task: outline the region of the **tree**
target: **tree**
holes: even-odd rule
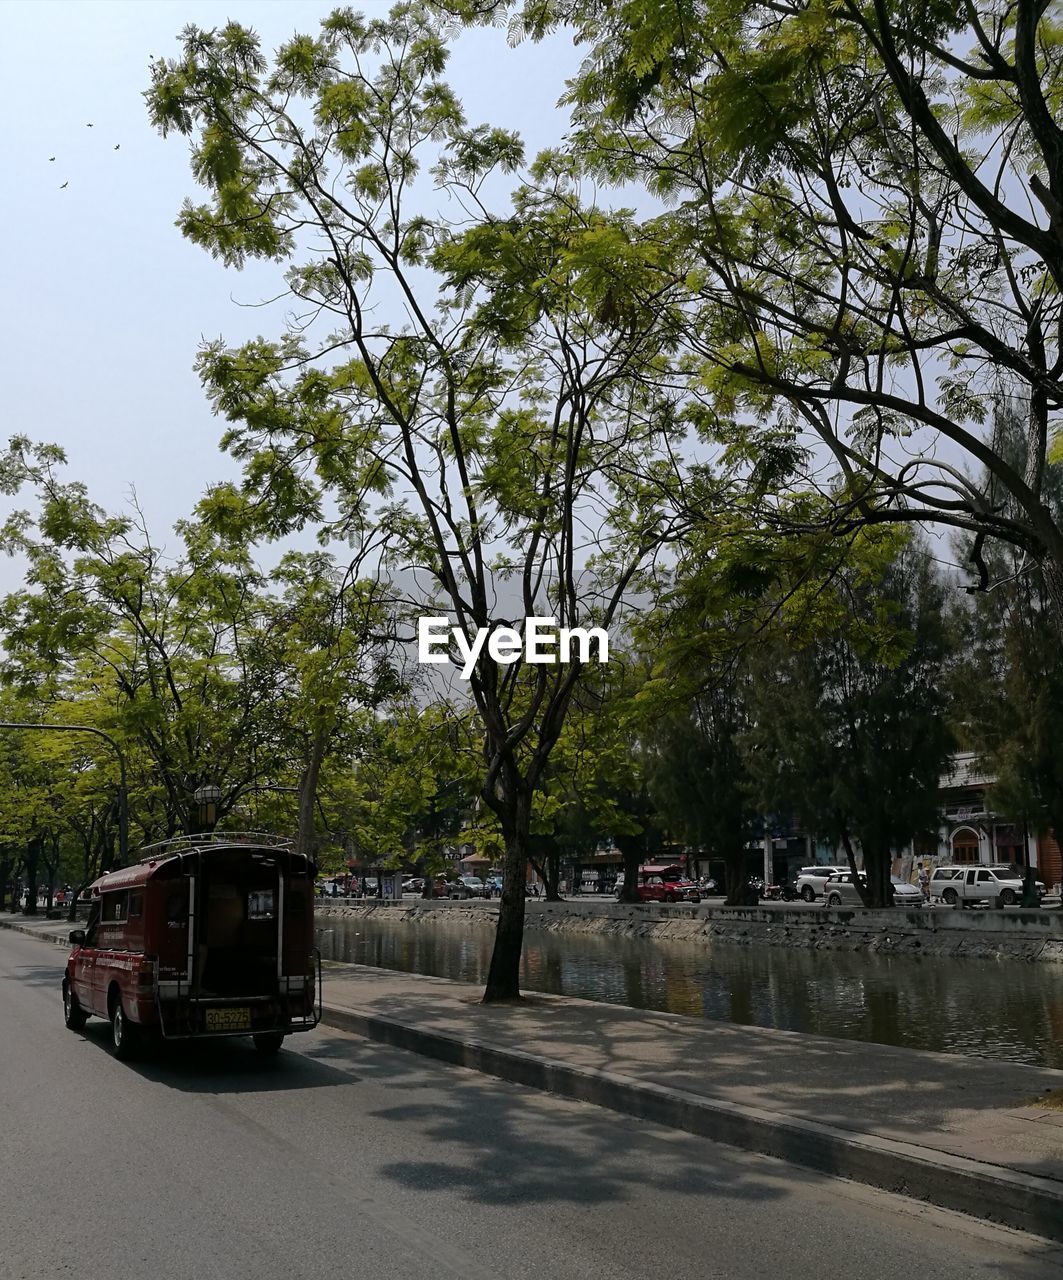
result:
[[[751,676],[746,662],[733,660],[701,672],[696,686],[658,722],[653,738],[652,792],[668,825],[690,845],[725,863],[727,905],[747,904],[747,848],[762,824],[743,746],[744,736],[751,727]]]
[[[1052,602],[1039,566],[1026,554],[1002,544],[986,547],[985,558],[993,589],[968,595],[949,618],[962,657],[956,666],[952,690],[954,717],[962,745],[977,752],[996,773],[995,798],[999,809],[1031,823],[1038,832],[1063,831],[1063,767],[1057,747],[1059,726],[1063,719],[1063,682],[1058,663],[1058,639],[1051,619]],[[1026,445],[1023,420],[1012,404],[1002,400],[994,409],[994,434],[1001,450],[1022,470]],[[1063,519],[1063,477],[1055,467],[1046,476],[1045,499],[1054,519]],[[1006,511],[1011,502],[987,476],[984,480],[991,501]]]
[[[289,742],[293,749],[287,763],[298,778],[297,846],[310,857],[317,856],[316,813],[321,779],[330,751],[340,753],[342,772],[363,752],[366,716],[403,692],[403,685],[392,659],[393,630],[388,608],[376,581],[355,579],[350,565],[343,573],[329,554],[290,552],[270,576],[270,585],[283,591],[280,599],[263,610],[267,619],[256,640],[270,651],[264,667],[272,676],[271,718],[281,751]]]
[[[91,502],[83,485],[60,480],[61,452],[16,436],[0,464],[0,476],[9,491],[29,486],[38,498],[38,510],[15,512],[3,527],[3,544],[27,557],[26,588],[7,596],[0,606],[0,625],[7,654],[1,675],[37,707],[36,719],[89,724],[118,737],[130,763],[131,814],[146,841],[197,829],[191,796],[207,780],[222,786],[221,821],[262,791],[298,792],[297,839],[309,854],[316,849],[314,816],[322,772],[333,762],[347,772],[356,755],[358,722],[402,688],[393,662],[391,625],[376,583],[357,579],[355,561],[342,572],[328,553],[288,553],[268,576],[255,566],[248,543],[217,539],[202,522],[187,519],[178,525],[179,552],[171,557],[155,544],[139,514],[110,516]],[[89,844],[113,834],[113,825],[97,812]]]
[[[989,586],[985,542],[1000,538],[1041,565],[1057,636],[1063,636],[1063,526],[1045,501],[1045,477],[1055,467],[1063,396],[1063,25],[1058,7],[1039,0],[906,3],[901,0],[532,0],[506,5],[490,0],[456,0],[448,6],[474,22],[511,11],[513,36],[539,38],[566,23],[588,54],[568,98],[575,117],[570,149],[595,176],[619,183],[640,182],[669,207],[648,213],[639,230],[658,249],[635,305],[654,310],[663,281],[683,281],[683,346],[691,415],[705,436],[743,454],[753,470],[780,462],[814,468],[832,460],[821,484],[831,499],[830,527],[843,536],[860,523],[925,522],[966,530],[975,584]],[[988,404],[1003,391],[1022,407],[1025,462],[1018,470],[986,430]],[[1009,500],[1004,510],[964,470],[982,467]],[[677,306],[670,300],[665,323],[675,331]]]
[[[893,851],[905,847],[914,836],[937,826],[939,780],[951,746],[944,699],[950,653],[942,620],[942,588],[927,549],[914,538],[891,536],[860,540],[850,564],[819,591],[819,609],[805,623],[815,628],[803,645],[780,634],[759,649],[757,660],[762,665],[751,728],[746,735],[747,759],[765,811],[794,813],[806,827],[842,847],[855,874],[855,841],[862,848],[866,885],[856,882],[865,906],[891,906],[890,876]]]
[[[579,690],[546,774],[541,780],[535,803],[532,862],[544,883],[547,900],[558,900],[562,856],[576,859],[590,854],[608,838],[624,855],[624,883],[619,895],[622,901],[637,902],[638,867],[661,848],[661,835],[657,812],[648,792],[643,734],[645,713],[637,697],[646,677],[646,664],[627,648],[614,649],[609,667],[598,670]]]
[[[231,423],[223,443],[246,469],[242,486],[219,486],[204,511],[218,529],[279,536],[308,524],[380,551],[382,570],[399,565],[429,579],[432,590],[407,593],[410,614],[446,607],[466,639],[522,617],[550,614],[561,627],[610,626],[663,532],[658,472],[673,469],[657,443],[674,431],[668,336],[657,312],[640,317],[628,305],[654,247],[643,242],[632,216],[586,205],[569,166],[545,159],[516,178],[524,157],[519,139],[503,129],[469,125],[442,74],[448,57],[442,27],[417,3],[370,21],[340,9],[323,22],[319,36],[293,36],[269,66],[253,33],[233,23],[216,32],[186,28],[179,58],[155,61],[148,101],[155,126],[190,137],[193,175],[207,191],[208,203],[186,202],[178,221],[184,234],[232,267],[253,256],[283,263],[297,318],[278,340],[259,339],[233,351],[216,342],[201,353],[200,373],[218,411]],[[555,746],[585,664],[500,664],[483,651],[468,682],[483,729],[482,802],[496,814],[505,842],[504,885],[485,1001],[517,997],[532,798]]]
[[[372,867],[398,867],[404,862],[417,863],[426,876],[425,897],[433,897],[432,877],[453,865],[450,852],[467,834],[477,791],[478,761],[477,732],[468,708],[461,710],[441,701],[422,706],[410,701],[396,703],[366,726],[366,739],[349,780],[348,792],[337,814],[337,824],[354,855]]]

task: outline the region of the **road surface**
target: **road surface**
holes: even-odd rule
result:
[[[325,1029],[292,1038],[275,1061],[260,1060],[246,1041],[167,1047],[135,1065],[120,1064],[108,1054],[106,1024],[92,1019],[82,1035],[63,1028],[59,990],[63,952],[44,943],[0,929],[0,1274],[7,1280],[56,1280],[77,1275],[120,1280],[429,1280],[638,1280],[665,1275],[673,1280],[819,1280],[839,1274],[850,1280],[1063,1280],[1063,1251],[1027,1236],[581,1104],[567,1102]]]

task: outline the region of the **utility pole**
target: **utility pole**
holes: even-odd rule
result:
[[[91,733],[107,741],[117,756],[120,772],[118,796],[119,844],[119,858],[122,865],[126,865],[128,858],[128,806],[126,762],[121,748],[115,739],[105,732],[95,727],[81,725],[28,723],[18,722],[0,722],[0,729],[8,729],[28,731],[50,731]]]

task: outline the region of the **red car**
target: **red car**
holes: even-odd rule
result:
[[[701,901],[700,892],[696,884],[685,877],[684,869],[680,866],[645,866],[640,869],[640,882],[636,888],[641,901],[655,901],[671,903],[685,901],[697,903]]]
[[[313,901],[316,868],[311,860],[277,837],[223,834],[178,838],[144,850],[140,863],[104,875],[91,886],[92,906],[88,925],[69,934],[73,947],[61,985],[67,1028],[80,1031],[89,1015],[105,1018],[111,1023],[111,1045],[116,1058],[129,1058],[149,1029],[169,1040],[248,1034],[262,1053],[275,1053],[287,1033],[313,1029],[320,1017],[320,962],[314,946]]]

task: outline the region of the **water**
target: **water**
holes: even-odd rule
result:
[[[527,989],[686,1015],[950,1053],[967,1054],[1063,1069],[1063,966],[1006,961],[883,956],[715,943],[698,944],[526,932],[521,985]],[[387,919],[326,917],[320,921],[318,936],[323,958],[437,976],[472,984],[484,982],[493,944],[494,928],[455,920],[408,923]]]

